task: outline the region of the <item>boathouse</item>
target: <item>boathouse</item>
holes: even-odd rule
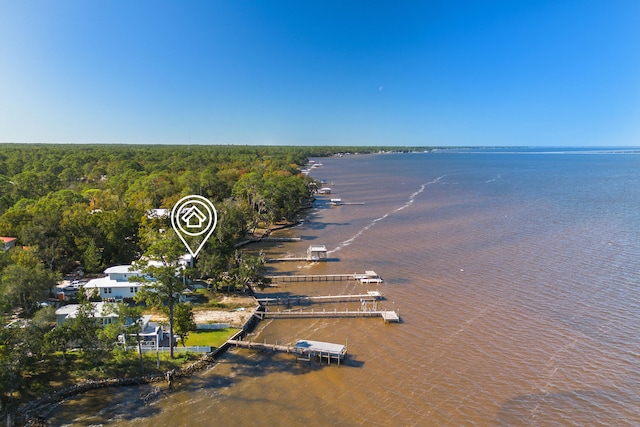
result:
[[[307,250],[307,261],[318,261],[327,259],[327,251],[326,246],[322,245],[311,245]]]

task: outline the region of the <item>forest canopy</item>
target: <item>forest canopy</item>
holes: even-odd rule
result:
[[[162,219],[148,217],[151,209],[172,207],[184,195],[197,194],[209,198],[220,210],[222,220],[216,234],[217,245],[209,248],[209,256],[228,255],[230,243],[258,225],[292,219],[301,206],[308,202],[315,187],[314,181],[299,171],[309,158],[348,152],[370,153],[382,151],[409,151],[417,148],[399,147],[307,147],[285,146],[182,146],[0,144],[0,236],[17,238],[18,245],[28,247],[49,271],[66,273],[81,265],[87,272],[97,272],[110,265],[131,263],[144,251],[148,234],[167,225]],[[12,261],[4,254],[0,254],[0,269]],[[217,262],[212,261],[202,263],[211,266]]]

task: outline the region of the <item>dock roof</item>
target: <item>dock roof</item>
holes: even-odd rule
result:
[[[342,356],[346,352],[346,348],[344,345],[332,343],[316,341],[308,340],[299,340],[295,345],[295,349],[304,349],[311,353],[329,353],[329,354]]]

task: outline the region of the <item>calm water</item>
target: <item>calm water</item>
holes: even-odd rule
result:
[[[53,415],[54,425],[114,424],[119,426],[300,425],[368,425],[527,426],[640,425],[640,241],[640,155],[585,152],[543,153],[532,150],[525,152],[445,152],[425,154],[358,156],[324,159],[312,175],[332,182],[333,195],[345,201],[365,203],[332,208],[322,199],[305,224],[283,233],[303,237],[302,242],[265,246],[270,254],[302,254],[310,243],[324,244],[339,261],[312,265],[293,263],[275,265],[275,270],[310,274],[345,273],[374,269],[386,279],[378,288],[386,297],[384,307],[399,309],[404,323],[384,325],[380,319],[277,320],[262,322],[251,339],[285,344],[303,338],[349,344],[349,358],[345,367],[296,364],[291,357],[232,350],[212,369],[180,384],[175,392],[145,407],[138,399],[143,387],[87,394],[60,406]],[[283,285],[273,293],[318,295],[375,289],[377,285],[329,284]]]

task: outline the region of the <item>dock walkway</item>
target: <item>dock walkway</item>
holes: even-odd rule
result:
[[[396,311],[386,310],[336,310],[317,310],[305,311],[301,309],[300,310],[270,311],[258,311],[253,314],[261,319],[281,319],[304,318],[354,318],[381,317],[385,323],[392,322],[400,322],[400,316]]]
[[[258,302],[263,305],[284,305],[289,306],[293,304],[301,305],[301,304],[305,303],[309,304],[313,302],[329,303],[333,302],[374,301],[381,300],[383,297],[381,293],[377,291],[370,291],[365,294],[332,295],[320,296],[294,296],[257,298]]]
[[[278,275],[266,276],[266,278],[270,279],[274,282],[280,283],[295,282],[303,282],[326,281],[344,281],[355,280],[355,274],[329,274],[327,275]]]
[[[274,283],[306,282],[324,282],[347,281],[359,281],[362,283],[383,283],[382,278],[374,271],[368,270],[363,273],[337,274],[315,275],[269,275],[264,277],[270,279]]]
[[[262,242],[297,242],[303,240],[299,237],[263,237],[259,240]]]

